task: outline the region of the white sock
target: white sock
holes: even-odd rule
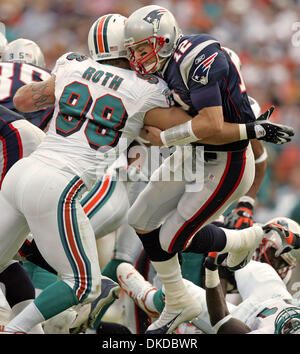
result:
[[[10,321],[14,318],[26,307],[34,301],[33,299],[29,300],[26,300],[19,303],[13,306],[10,317]],[[31,329],[28,333],[33,334],[44,334],[44,331],[42,325],[39,323]]]
[[[45,319],[40,312],[33,302],[32,302],[26,306],[18,315],[8,322],[9,323],[5,325],[5,331],[14,332],[22,332],[29,333],[33,328],[34,327],[44,321],[45,321]]]
[[[158,291],[156,290],[152,290],[154,291],[149,291],[145,299],[145,304],[146,308],[150,310],[150,311],[157,312],[157,310],[155,306],[153,301],[155,293]]]
[[[152,262],[155,269],[164,286],[165,294],[165,301],[166,307],[171,308],[171,307],[179,309],[179,308],[186,307],[193,299],[187,290],[182,279],[181,268],[179,263],[177,254],[170,259],[166,261],[160,262]]]
[[[257,225],[241,230],[234,230],[222,228],[226,235],[227,240],[225,247],[221,252],[223,253],[228,252],[238,252],[245,251],[253,247],[257,243],[259,244],[263,237],[264,233],[261,226]]]

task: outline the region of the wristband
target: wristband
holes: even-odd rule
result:
[[[218,269],[212,271],[207,268],[205,268],[205,284],[206,288],[213,288],[217,287],[220,283],[219,272],[218,274]]]
[[[241,196],[243,197],[239,198],[238,203],[249,203],[254,209],[255,201],[252,197],[248,196]]]
[[[178,125],[161,132],[160,137],[164,145],[170,147],[168,146],[182,145],[200,140],[194,133],[192,127],[192,120],[189,120],[188,122]]]
[[[229,314],[219,321],[212,327],[216,334],[217,332],[218,334],[218,331],[222,325],[229,321],[232,317],[232,316],[233,315]]]
[[[262,162],[266,160],[268,156],[267,152],[264,146],[264,150],[262,154],[255,160],[255,164],[261,163]]]
[[[247,131],[246,124],[239,124],[240,140],[248,140],[248,136]]]

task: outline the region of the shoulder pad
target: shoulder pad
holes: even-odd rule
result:
[[[209,36],[207,36],[206,40],[198,42],[193,43],[193,47],[192,48],[183,58],[180,64],[180,72],[183,80],[187,88],[188,86],[188,81],[192,67],[200,63],[202,58],[203,61],[208,58],[206,55],[207,50],[211,47],[212,44],[217,45],[219,45],[219,42],[213,38]]]

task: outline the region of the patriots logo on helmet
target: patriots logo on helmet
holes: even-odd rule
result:
[[[192,79],[197,82],[199,82],[204,85],[206,85],[208,82],[208,75],[211,67],[215,59],[218,54],[218,52],[215,52],[207,58],[202,60],[197,67],[194,72],[192,76]],[[201,75],[201,74],[205,74],[206,75]]]
[[[167,12],[166,11],[165,9],[157,9],[152,11],[143,18],[143,20],[144,20],[150,24],[154,24],[154,22],[157,22],[157,26],[159,27],[160,21],[163,14]]]

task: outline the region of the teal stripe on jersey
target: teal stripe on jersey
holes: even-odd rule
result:
[[[87,215],[90,220],[106,203],[110,198],[116,186],[117,181],[111,181],[110,185],[107,191],[101,200],[91,209]]]
[[[65,227],[64,215],[65,205],[69,195],[70,191],[76,184],[80,179],[77,175],[70,182],[64,190],[60,198],[58,206],[57,217],[58,221],[58,225],[60,236],[66,255],[71,265],[74,274],[75,284],[73,290],[77,295],[77,291],[80,287],[80,277],[78,268],[77,263],[72,251],[69,246],[67,235]],[[77,217],[72,214],[75,213],[76,215],[75,209],[76,197],[79,193],[84,187],[83,182],[77,189],[71,201],[72,227],[74,234],[75,238],[75,242],[81,259],[85,266],[86,272],[90,271],[90,263],[84,251],[80,240],[80,236],[77,223]],[[87,284],[87,289],[91,289],[91,284]],[[90,277],[87,277],[86,281],[91,281]]]

